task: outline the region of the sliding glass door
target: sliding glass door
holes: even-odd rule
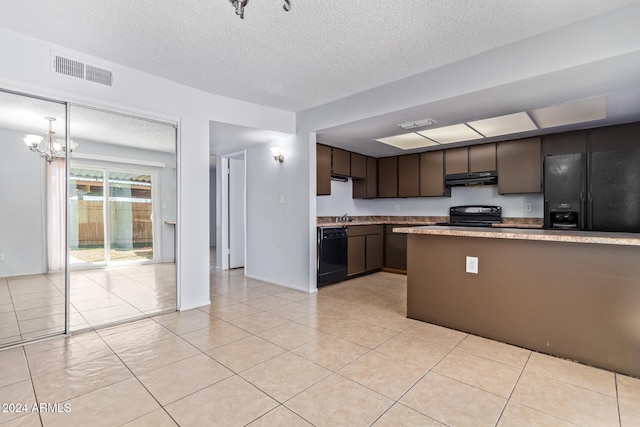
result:
[[[70,205],[71,220],[70,227],[70,261],[73,267],[86,266],[90,267],[137,262],[154,261],[154,235],[158,233],[154,229],[153,214],[152,175],[148,173],[133,173],[110,168],[88,167],[72,167],[70,173],[70,186],[71,190]]]
[[[77,145],[70,160],[69,181],[69,200],[70,218],[69,229],[70,299],[72,309],[78,314],[71,322],[71,330],[78,330],[142,317],[176,309],[176,271],[174,247],[176,212],[176,128],[172,125],[105,111],[72,105],[70,109],[70,135]]]

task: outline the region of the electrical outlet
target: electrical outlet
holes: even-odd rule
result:
[[[4,253],[0,253],[0,262],[4,262],[5,260],[5,255]]]
[[[532,203],[528,202],[524,204],[524,210],[527,212],[531,212],[532,210]]]
[[[395,208],[394,206],[395,212],[399,212],[400,210],[400,206],[399,204],[395,204]]]
[[[279,198],[279,203],[281,204],[285,204],[285,195],[284,193],[280,193]]]
[[[476,257],[466,256],[466,271],[467,273],[478,274],[478,257]]]

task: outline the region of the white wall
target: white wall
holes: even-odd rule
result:
[[[308,151],[307,144],[301,143],[297,136],[270,143],[249,147],[246,152],[247,188],[247,255],[246,272],[247,276],[305,291],[312,291],[308,276],[308,260],[309,252],[307,234],[309,213],[308,168]],[[278,145],[282,149],[285,159],[283,163],[275,162],[269,147]],[[280,194],[284,194],[284,204],[280,203]]]
[[[316,211],[318,216],[340,216],[347,212],[350,216],[369,215],[387,216],[391,215],[412,216],[447,216],[449,207],[459,205],[474,204],[503,206],[503,217],[514,217],[539,218],[543,217],[543,194],[500,195],[496,185],[471,187],[452,187],[451,197],[399,198],[366,200],[360,199],[352,199],[352,186],[351,179],[347,182],[331,181],[331,195],[323,196],[317,196]],[[525,211],[525,203],[532,203],[532,212]]]
[[[46,265],[45,259],[44,196],[45,192],[44,161],[40,156],[29,153],[22,141],[24,134],[0,129],[0,148],[3,152],[0,156],[0,253],[4,253],[6,259],[0,262],[0,277],[45,273]]]
[[[179,237],[178,248],[179,309],[186,309],[209,304],[209,205],[208,200],[209,166],[209,121],[212,120],[251,127],[293,133],[295,128],[295,114],[210,94],[160,78],[29,37],[0,28],[0,50],[4,54],[0,66],[0,88],[47,96],[59,100],[76,102],[80,104],[97,106],[136,115],[169,121],[180,121],[179,138],[178,167],[179,195],[177,232]],[[50,69],[51,51],[102,66],[114,72],[114,86],[110,87],[51,74]]]

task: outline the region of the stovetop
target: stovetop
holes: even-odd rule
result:
[[[464,206],[451,206],[449,212],[450,220],[447,222],[435,224],[438,225],[476,227],[491,227],[492,223],[502,223],[501,206],[477,205],[466,205]]]

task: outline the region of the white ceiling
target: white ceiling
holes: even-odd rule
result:
[[[481,0],[398,0],[291,0],[292,11],[284,12],[281,0],[248,0],[243,21],[236,16],[229,0],[2,0],[1,26],[25,34],[50,41],[75,50],[140,70],[216,94],[295,112],[316,106],[441,66],[635,2],[631,0]]]
[[[397,2],[386,0],[291,0],[293,8],[289,13],[282,10],[282,0],[248,0],[244,21],[238,18],[228,0],[102,0],[98,2],[83,0],[1,0],[0,26],[90,55],[143,71],[212,93],[294,112],[306,110],[421,74],[445,70],[479,54],[487,54],[537,35],[638,2],[634,0],[404,0]],[[613,69],[605,64],[553,73],[517,84],[498,84],[489,91],[477,91],[317,131],[323,142],[373,156],[401,154],[401,150],[372,140],[399,134],[398,124],[433,116],[443,126],[523,111],[595,96],[607,95],[609,118],[598,125],[640,119],[640,107],[636,101],[640,95],[636,77],[640,71],[637,55]],[[267,142],[283,135],[264,134],[253,129],[221,123],[211,123],[211,153],[229,152],[234,147]],[[473,70],[468,70],[469,78],[473,78]]]

